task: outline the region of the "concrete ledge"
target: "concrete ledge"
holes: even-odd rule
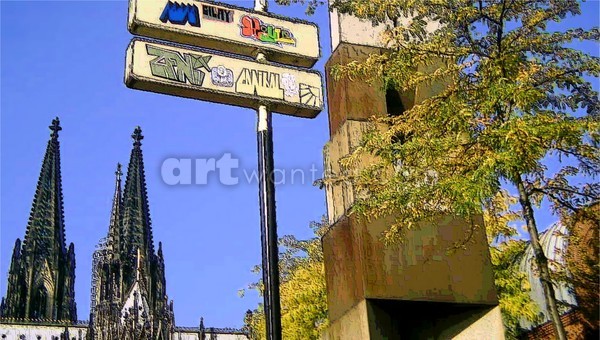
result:
[[[324,252],[328,303],[330,320],[335,321],[364,299],[442,302],[472,304],[494,306],[498,304],[493,278],[486,238],[481,217],[468,221],[447,217],[440,217],[435,224],[422,225],[418,230],[407,231],[404,244],[393,247],[386,247],[380,239],[380,235],[391,224],[392,218],[374,220],[367,223],[354,216],[341,218],[322,239]],[[463,241],[469,233],[470,241],[466,248],[448,255],[448,251],[455,242]],[[472,224],[478,225],[470,234]]]

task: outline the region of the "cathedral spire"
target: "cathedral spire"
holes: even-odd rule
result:
[[[121,227],[122,217],[122,194],[121,185],[122,167],[120,163],[117,163],[117,168],[115,172],[115,190],[114,194],[112,207],[109,227],[108,240],[109,247],[113,249],[113,254],[118,255],[121,249],[121,241],[122,231]]]
[[[58,132],[61,130],[59,118],[54,119],[49,127],[51,131],[51,137],[48,142],[45,155],[43,161],[34,198],[23,244],[24,251],[29,253],[29,255],[49,256],[52,261],[51,265],[56,265],[60,254],[66,254],[65,236],[64,215],[60,161],[60,147],[58,139]],[[38,247],[45,250],[44,254],[31,254],[33,251],[32,242],[35,238]]]
[[[51,131],[41,169],[23,242],[17,240],[12,258],[11,271],[6,298],[8,309],[2,312],[3,316],[22,318],[40,318],[54,320],[76,320],[76,313],[73,288],[75,263],[74,262],[74,246],[70,247],[68,253],[65,242],[65,232],[60,157],[59,131],[62,130],[59,119],[55,118],[49,127]]]
[[[144,258],[149,259],[151,255],[154,255],[154,247],[153,242],[145,177],[143,158],[141,147],[141,140],[144,138],[140,127],[138,125],[132,134],[133,142],[133,147],[130,158],[123,195],[123,221],[124,247],[123,251],[129,256],[135,256],[136,248],[139,247]]]
[[[21,259],[21,240],[17,238],[14,245],[8,277],[8,290],[6,300],[3,297],[3,301],[7,302],[2,306],[0,306],[0,314],[3,316],[12,316],[18,313],[18,306],[23,305],[24,303],[24,286],[23,269]]]
[[[132,135],[133,144],[121,199],[121,169],[118,164],[116,174],[116,186],[108,238],[115,239],[112,235],[119,235],[118,247],[106,247],[106,256],[97,256],[96,268],[97,286],[95,290],[103,293],[92,301],[97,301],[91,317],[90,327],[93,339],[100,340],[142,339],[171,339],[171,330],[174,323],[173,312],[168,310],[162,243],[158,244],[158,254],[154,250],[145,179],[143,157],[141,147],[143,136],[140,128],[136,127]],[[106,328],[112,329],[107,333]]]

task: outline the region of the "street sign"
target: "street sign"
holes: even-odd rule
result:
[[[178,47],[173,45],[134,38],[127,49],[127,62],[125,76],[125,82],[128,87],[136,89],[257,109],[262,104],[267,104],[272,111],[299,117],[314,118],[323,108],[323,93],[322,78],[319,72],[286,66],[263,64],[247,58],[227,56],[213,51]]]
[[[255,57],[258,51],[264,52],[268,60],[296,66],[312,67],[320,57],[320,49],[318,37],[318,27],[313,23],[284,17],[216,2],[208,1],[181,0],[177,1],[165,0],[130,0],[128,24],[129,31],[134,34],[173,42],[218,50],[231,53]]]

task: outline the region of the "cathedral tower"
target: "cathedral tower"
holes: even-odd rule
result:
[[[170,339],[173,328],[173,314],[172,305],[167,302],[164,262],[161,243],[156,253],[154,248],[149,210],[141,145],[142,135],[138,126],[132,136],[134,142],[130,157],[124,190],[121,190],[121,165],[117,166],[114,197],[107,238],[101,241],[94,255],[90,328],[91,339],[111,340],[116,339]]]
[[[76,306],[74,298],[75,262],[74,246],[72,242],[67,249],[65,243],[65,232],[63,202],[58,134],[61,129],[59,119],[55,118],[50,126],[51,136],[47,146],[23,243],[20,239],[16,240],[10,267],[7,293],[1,304],[0,311],[1,316],[7,318],[42,319],[56,321],[62,320],[77,321]]]

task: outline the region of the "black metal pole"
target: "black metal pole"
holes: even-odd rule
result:
[[[281,327],[278,255],[278,243],[276,217],[273,149],[271,113],[266,106],[260,106],[258,113],[257,141],[258,147],[259,193],[262,255],[262,273],[264,288],[264,304],[267,338],[269,340],[281,340],[282,336]]]

